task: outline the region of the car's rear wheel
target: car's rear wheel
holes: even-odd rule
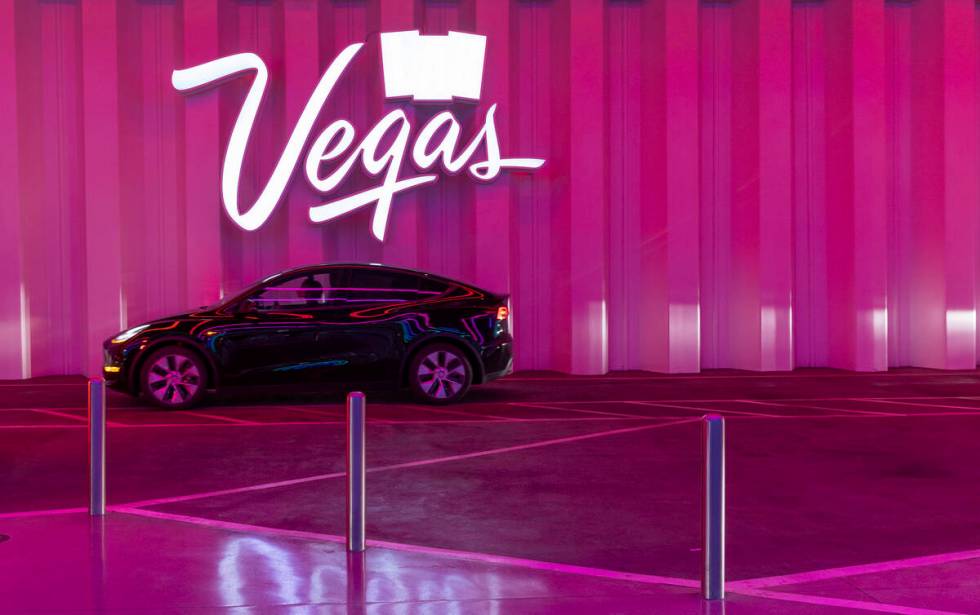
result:
[[[432,404],[446,404],[458,401],[466,394],[472,382],[472,368],[463,351],[453,345],[440,343],[426,346],[415,355],[410,366],[409,378],[413,396],[420,401]]]
[[[168,346],[152,353],[145,362],[141,374],[140,390],[144,397],[149,401],[160,407],[168,409],[180,409],[193,407],[201,401],[205,393],[207,372],[202,359],[193,351],[177,346]]]

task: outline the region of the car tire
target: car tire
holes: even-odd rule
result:
[[[204,362],[197,353],[179,346],[168,346],[153,352],[143,364],[140,376],[140,390],[143,397],[156,406],[166,409],[186,409],[198,405],[204,397],[207,383],[207,371]]]
[[[464,352],[454,345],[441,343],[427,345],[414,355],[409,368],[409,384],[414,398],[424,403],[441,405],[457,402],[466,394],[472,382],[472,367]]]

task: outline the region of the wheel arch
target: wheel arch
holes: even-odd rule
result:
[[[472,384],[480,384],[484,383],[485,373],[483,363],[477,352],[471,345],[460,339],[444,335],[428,337],[413,344],[406,353],[401,368],[401,374],[398,386],[405,387],[409,386],[409,370],[412,362],[417,355],[428,346],[438,343],[443,343],[451,345],[461,350],[469,361],[472,369]]]

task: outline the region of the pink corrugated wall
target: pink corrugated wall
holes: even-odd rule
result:
[[[852,1],[505,0],[193,0],[0,1],[0,225],[0,378],[95,371],[97,341],[128,325],[204,303],[284,267],[318,261],[357,260],[416,266],[512,294],[519,368],[594,373],[620,368],[686,372],[722,366],[762,370],[814,365],[878,371],[892,364],[964,369],[977,364],[978,223],[978,10],[973,0]],[[270,68],[270,84],[244,165],[241,200],[250,203],[262,188],[316,79],[339,51],[378,32],[407,29],[436,34],[459,29],[489,36],[483,98],[478,105],[453,105],[467,136],[493,102],[504,154],[546,158],[542,170],[503,176],[487,186],[454,176],[396,197],[384,245],[372,238],[367,209],[317,227],[307,220],[307,207],[324,202],[298,174],[266,226],[251,234],[240,230],[221,212],[218,169],[248,81],[240,78],[201,94],[182,96],[168,84],[171,71],[232,53],[254,50]],[[343,116],[362,129],[395,105],[385,102],[375,53],[356,62],[326,105],[318,127]],[[437,111],[404,104],[416,128]],[[350,185],[363,190],[370,180],[357,176]]]

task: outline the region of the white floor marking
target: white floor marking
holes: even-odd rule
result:
[[[967,615],[954,612],[903,606],[899,605],[820,596],[814,596],[795,593],[757,589],[733,590],[729,588],[730,592],[761,598],[829,607],[835,607],[887,613],[902,615]]]
[[[224,422],[245,425],[260,425],[261,423],[224,416],[192,411],[180,411],[180,413],[184,415],[215,420],[222,422]]]
[[[830,408],[812,405],[793,403],[789,404],[785,403],[779,403],[759,400],[737,399],[738,402],[768,406],[783,407],[791,407],[820,410],[826,412],[837,412],[861,414],[866,415],[889,416],[902,416],[904,414],[852,409],[836,408]]]
[[[541,403],[533,402],[508,402],[508,405],[534,408],[547,409],[563,412],[573,412],[608,416],[624,418],[650,418],[652,417],[625,413],[591,410],[587,410],[563,407],[553,406]]]
[[[87,424],[88,420],[87,416],[81,416],[49,409],[33,408],[28,411],[37,413],[80,421]]]
[[[731,414],[771,418],[780,418],[782,416],[763,413],[725,409],[716,409],[681,405],[656,401],[631,401],[626,403],[647,406],[673,408],[688,410],[692,412],[703,412],[707,414]],[[735,400],[727,400],[730,402]]]
[[[887,403],[919,407],[957,409],[967,410],[973,412],[980,412],[980,407],[975,407],[955,405],[918,402],[903,401],[882,399],[869,399],[864,400],[876,403]]]
[[[692,589],[701,587],[698,580],[628,572],[521,558],[503,555],[430,547],[372,539],[368,539],[366,544],[370,547],[430,556],[475,561],[487,564],[514,567],[546,572],[576,575],[618,581],[656,585],[677,586]],[[283,538],[307,540],[344,544],[346,540],[344,536],[298,530],[291,530],[134,508],[123,506],[113,506],[112,512],[203,526],[214,529]],[[874,602],[807,595],[746,587],[734,587],[735,583],[728,583],[728,592],[772,600],[907,615],[963,615],[957,613]]]
[[[336,420],[345,418],[343,412],[334,410],[330,408],[320,407],[310,408],[302,406],[273,406],[269,409],[283,409],[289,411],[304,413],[323,418],[330,418]]]
[[[617,580],[694,588],[700,585],[699,581],[673,577],[624,572],[573,565],[540,561],[509,556],[414,545],[373,539],[367,539],[368,546],[410,553],[467,560],[499,565]],[[233,531],[263,534],[272,536],[330,542],[343,544],[347,541],[344,536],[297,530],[291,530],[211,519],[122,506],[111,507],[113,512],[186,523]]]
[[[420,460],[411,461],[381,466],[368,467],[368,473],[402,469],[508,453],[554,445],[653,429],[694,422],[699,419],[690,418],[678,420],[603,431],[533,442],[524,444]],[[226,495],[278,488],[318,481],[346,477],[345,472],[334,472],[286,480],[264,483],[241,487],[169,497],[144,500],[124,504],[124,506],[133,508],[159,505]]]
[[[434,408],[420,405],[418,406],[412,406],[410,411],[422,410],[420,411],[426,412],[449,415],[473,417],[494,419],[498,421],[508,421],[512,418],[498,415],[479,413],[473,413],[449,410],[444,408]]]
[[[778,586],[806,583],[840,578],[920,567],[938,565],[980,558],[980,549],[909,558],[810,571],[767,577],[728,582],[729,589],[743,589],[766,588]]]

